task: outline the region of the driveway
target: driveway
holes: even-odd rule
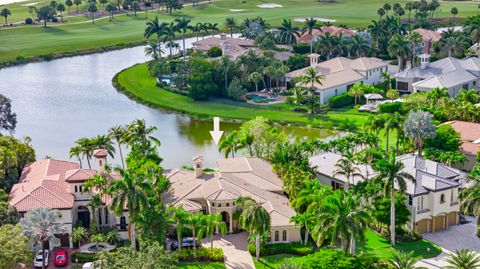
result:
[[[224,252],[225,260],[225,264],[227,269],[255,269],[255,267],[251,256],[248,250],[246,241],[249,233],[243,232],[236,234],[228,234],[221,237],[217,235],[214,238],[214,247],[222,248]],[[204,247],[210,247],[210,243],[208,240],[204,240],[202,243]]]

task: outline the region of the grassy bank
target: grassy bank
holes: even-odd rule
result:
[[[286,124],[294,124],[331,129],[335,127],[346,125],[354,125],[360,127],[367,120],[368,114],[360,113],[352,109],[346,110],[331,111],[324,115],[314,115],[292,112],[287,104],[264,106],[253,105],[241,102],[227,101],[195,101],[185,96],[180,95],[158,88],[155,84],[155,79],[149,76],[146,64],[140,64],[124,70],[117,74],[113,79],[114,86],[120,91],[139,102],[158,108],[184,113],[203,118],[207,118],[217,116],[227,119],[249,120],[257,116],[262,116],[274,121]]]
[[[244,18],[261,17],[273,25],[277,25],[285,18],[295,19],[311,16],[328,18],[336,20],[336,24],[344,24],[351,27],[364,27],[369,24],[372,19],[377,19],[376,11],[386,1],[382,0],[338,0],[333,3],[323,3],[313,0],[279,0],[273,1],[284,7],[271,9],[257,7],[258,4],[266,2],[259,0],[238,1],[226,0],[220,0],[207,4],[202,4],[197,7],[186,6],[183,10],[176,12],[172,15],[150,11],[147,15],[140,13],[136,16],[123,14],[115,16],[114,20],[110,22],[107,18],[97,19],[95,24],[92,24],[88,16],[82,16],[67,18],[67,24],[52,24],[46,29],[38,25],[13,27],[13,28],[0,28],[0,38],[2,42],[0,49],[0,62],[13,61],[19,56],[28,58],[44,54],[87,51],[99,48],[142,41],[146,18],[152,18],[158,16],[161,21],[170,21],[179,17],[185,17],[191,19],[192,23],[203,22],[209,22],[223,24],[226,17],[233,17],[240,23]],[[443,2],[439,12],[440,17],[445,16],[449,17],[451,7],[456,6],[459,10],[458,17],[464,17],[478,13],[477,4],[469,1],[464,2]],[[21,17],[26,17],[28,8],[23,4],[12,4],[12,11],[22,15],[12,15],[11,22],[22,20]],[[407,0],[399,0],[394,2],[404,4]],[[42,0],[37,6],[45,4]]]

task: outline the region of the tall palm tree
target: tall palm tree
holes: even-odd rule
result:
[[[392,258],[389,259],[388,262],[390,265],[397,269],[415,269],[415,263],[419,260],[414,257],[414,252],[412,251],[406,252],[408,251],[398,251],[394,253],[393,252]]]
[[[421,36],[418,32],[413,31],[411,32],[410,32],[407,38],[410,43],[411,47],[411,68],[415,68],[416,52],[417,48],[419,43],[422,41],[422,37]]]
[[[308,212],[306,212],[302,214],[298,213],[294,216],[291,218],[291,222],[292,222],[301,228],[305,228],[304,241],[303,239],[304,243],[305,247],[308,243],[309,235],[309,226],[311,225],[312,219],[312,215]]]
[[[182,241],[182,237],[184,229],[190,217],[190,213],[186,211],[181,207],[179,207],[171,206],[167,208],[166,212],[169,216],[169,222],[173,224],[174,224],[177,235],[177,239],[178,245],[179,246],[178,250],[181,250]]]
[[[232,38],[233,38],[233,32],[236,28],[237,27],[237,23],[235,19],[236,18],[231,17],[227,17],[225,20],[225,22],[224,27],[229,31]]]
[[[120,170],[121,179],[113,181],[111,183],[108,192],[112,195],[111,208],[120,216],[123,212],[124,208],[127,208],[129,216],[129,220],[131,239],[131,245],[133,249],[136,249],[136,240],[135,225],[134,221],[136,216],[146,207],[148,203],[146,194],[151,188],[150,184],[142,178],[127,170]]]
[[[382,185],[386,195],[390,194],[390,227],[391,245],[395,246],[396,241],[395,236],[395,187],[398,186],[399,191],[403,193],[406,189],[406,182],[407,180],[415,183],[415,178],[411,175],[402,171],[405,165],[401,162],[396,160],[395,154],[391,153],[386,155],[380,159],[373,163],[373,168],[378,174],[375,179],[377,181]]]
[[[385,122],[385,127],[384,125],[386,140],[385,150],[388,154],[389,146],[389,141],[390,131],[394,130],[398,130],[402,125],[403,121],[403,117],[397,112],[395,112],[395,114],[387,116]],[[397,137],[397,139],[397,150],[398,148],[398,143],[399,141]]]
[[[376,116],[370,115],[367,119],[367,120],[364,126],[364,130],[371,133],[374,133],[376,139],[375,143],[377,144],[375,146],[378,151],[379,147],[379,142],[378,144],[380,131],[384,128],[385,122],[385,117],[381,116]]]
[[[480,235],[480,176],[476,175],[476,176],[472,173],[467,180],[470,185],[468,188],[462,188],[459,194],[459,199],[462,201],[464,210],[466,211],[465,213],[473,212],[474,215],[477,216],[477,235]]]
[[[52,210],[48,208],[40,207],[27,212],[24,218],[20,219],[20,224],[22,227],[24,234],[31,240],[33,244],[40,248],[42,251],[42,269],[46,268],[44,263],[45,259],[45,242],[49,241],[54,244],[59,243],[59,239],[54,234],[62,234],[66,232],[66,228],[64,224],[60,223],[60,212],[57,210]]]
[[[75,150],[80,150],[83,158],[86,158],[88,165],[89,169],[91,169],[91,165],[90,160],[93,154],[93,149],[94,151],[95,147],[93,144],[91,139],[87,138],[81,138],[75,141],[75,147],[77,147],[79,148]]]
[[[331,195],[324,197],[324,202],[316,211],[314,222],[315,224],[311,233],[316,235],[316,239],[317,245],[321,245],[327,238],[331,238],[333,244],[339,243],[343,251],[355,255],[356,238],[364,239],[364,234],[370,219],[368,212],[361,202],[362,198],[349,192],[338,190]]]
[[[403,127],[405,135],[411,139],[418,150],[419,157],[421,157],[423,153],[423,148],[424,140],[428,138],[434,137],[436,135],[435,131],[436,127],[433,123],[433,116],[431,113],[420,110],[415,111],[411,111],[408,116],[404,122]]]
[[[138,144],[140,145],[140,149],[146,154],[150,147],[151,143],[156,144],[154,145],[160,146],[160,141],[155,137],[153,135],[154,132],[157,131],[157,128],[153,126],[147,127],[145,120],[136,119],[127,127],[125,141],[131,146]]]
[[[399,70],[400,71],[404,70],[405,65],[404,61],[410,54],[410,50],[411,52],[410,46],[408,42],[402,35],[396,34],[395,34],[390,41],[388,45],[388,52],[392,58],[393,57],[396,56],[398,60]]]
[[[194,240],[194,244],[193,248],[195,254],[197,247],[198,231],[201,225],[203,225],[204,219],[206,215],[205,215],[201,213],[197,213],[195,214],[189,214],[187,217],[186,221],[186,225],[192,232],[192,236]]]
[[[318,52],[323,55],[326,56],[327,59],[330,59],[332,54],[335,41],[334,40],[334,36],[333,36],[328,32],[327,32],[320,36],[320,37],[319,41],[316,43]]]
[[[299,29],[296,27],[294,27],[290,19],[284,19],[280,27],[278,28],[280,32],[280,41],[286,44],[291,44],[296,43],[297,39],[298,36],[299,38]]]
[[[450,253],[445,260],[449,265],[442,268],[449,269],[476,269],[480,268],[480,257],[477,252],[472,250],[466,249],[459,249],[454,253]]]
[[[346,151],[342,156],[337,162],[335,165],[336,169],[333,173],[332,175],[335,177],[340,175],[345,176],[349,185],[350,185],[350,180],[352,180],[351,184],[355,185],[355,177],[362,179],[364,179],[365,178],[358,167],[356,165],[353,154],[349,151]]]
[[[161,58],[161,54],[163,53],[160,42],[156,41],[148,41],[147,44],[144,49],[145,55],[146,56],[151,56],[154,61],[155,62]]]
[[[81,169],[82,167],[82,160],[81,155],[82,157],[82,151],[81,147],[77,145],[71,148],[70,149],[69,154],[69,158],[76,157],[79,163]]]
[[[177,31],[176,26],[174,22],[171,22],[170,24],[166,26],[163,32],[163,40],[161,41],[165,42],[163,43],[175,40]],[[170,55],[173,55],[172,51],[172,47],[170,47]]]
[[[176,26],[176,30],[182,34],[183,55],[183,61],[185,64],[186,58],[186,47],[185,40],[186,34],[188,30],[192,30],[192,26],[190,24],[191,20],[190,19],[182,18],[178,18],[176,19],[175,20]]]
[[[222,235],[226,233],[227,229],[225,222],[223,222],[221,214],[217,213],[218,214],[213,214],[205,215],[202,222],[198,232],[198,237],[201,238],[205,236],[210,238],[210,246],[212,250],[213,248],[213,235],[216,229]]]
[[[126,130],[124,126],[118,125],[109,129],[108,134],[110,137],[110,138],[115,140],[117,144],[121,160],[122,168],[125,169],[125,165],[122,151],[121,147],[124,141]]]
[[[223,141],[219,143],[218,148],[219,152],[224,151],[224,157],[227,158],[231,154],[233,159],[235,156],[235,152],[242,147],[242,145],[238,138],[238,132],[236,131],[232,131]]]
[[[356,106],[360,97],[364,95],[364,85],[361,83],[355,83],[348,91],[348,93],[349,95],[354,97],[354,105]]]
[[[454,36],[447,37],[442,43],[443,43],[448,52],[448,57],[452,57],[452,53],[456,53],[461,52],[463,51],[465,46],[466,46],[466,42],[462,39],[462,37],[458,35],[454,35]]]
[[[258,72],[252,72],[248,77],[248,79],[249,81],[254,83],[255,85],[256,92],[258,93],[258,84],[260,83],[262,79],[262,75]]]
[[[350,50],[351,56],[357,57],[361,57],[367,55],[368,52],[370,47],[369,42],[361,36],[356,34],[351,38],[350,43]]]
[[[250,233],[255,234],[256,258],[257,262],[259,260],[260,250],[260,238],[262,235],[270,230],[270,216],[265,208],[264,208],[253,199],[249,197],[242,197],[237,199],[237,203],[242,209],[240,216],[240,223],[243,228]]]
[[[322,27],[319,27],[317,23],[318,21],[314,18],[307,18],[304,23],[303,28],[302,26],[301,33],[303,34],[307,33],[311,36],[312,36],[313,30],[317,30],[322,31],[321,28]],[[313,38],[309,41],[310,47],[310,53],[313,53]]]
[[[95,149],[99,148],[104,149],[106,149],[108,153],[109,156],[113,158],[115,153],[115,148],[112,141],[110,136],[106,135],[97,135],[96,137],[92,138],[92,144]]]
[[[148,39],[149,38],[153,35],[157,35],[156,36],[157,43],[160,43],[160,39],[164,32],[168,24],[165,22],[160,23],[157,16],[154,19],[146,22],[146,27],[144,31],[144,37]]]
[[[325,79],[325,75],[318,73],[317,72],[314,67],[308,67],[305,71],[304,75],[301,78],[301,84],[304,85],[309,85],[311,93],[315,92],[314,91],[314,86],[315,84],[322,85],[322,84]]]

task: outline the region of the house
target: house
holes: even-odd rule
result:
[[[236,38],[228,37],[224,34],[221,34],[220,37],[209,37],[192,43],[192,48],[197,51],[202,51],[200,52],[207,53],[212,47],[217,47],[222,49],[222,55],[227,56],[232,59],[236,59],[249,51],[253,51],[257,55],[261,55],[264,51],[259,48],[255,45],[253,40],[247,39]],[[280,61],[285,62],[294,53],[284,50],[280,51],[272,51],[274,58]]]
[[[355,35],[355,32],[352,30],[340,27],[332,26],[323,26],[319,28],[321,29],[313,29],[311,35],[307,32],[300,36],[301,37],[297,40],[299,44],[300,43],[304,43],[315,42],[319,40],[321,36],[322,36],[326,33],[328,33],[332,36],[338,36],[342,35],[345,38],[350,38]]]
[[[167,172],[167,177],[170,183],[170,187],[164,198],[166,204],[181,207],[190,212],[196,213],[201,212],[205,214],[220,213],[229,233],[241,229],[238,221],[234,219],[235,213],[240,209],[236,202],[239,197],[250,197],[263,206],[270,216],[271,224],[271,243],[280,243],[301,241],[300,229],[290,222],[290,218],[296,214],[290,205],[288,198],[283,194],[284,190],[282,181],[274,172],[270,164],[263,159],[239,157],[217,161],[218,172],[212,173],[203,173],[203,157],[198,156],[193,159],[194,170],[176,169]]]
[[[428,160],[413,154],[407,154],[397,157],[397,160],[402,162],[405,165],[403,171],[411,175],[415,178],[415,183],[407,181],[406,188],[406,192],[408,196],[408,204],[411,214],[409,228],[419,233],[432,232],[448,229],[449,226],[457,224],[459,220],[458,214],[460,210],[458,196],[459,190],[463,185],[467,175],[459,170],[434,161]],[[335,169],[337,169],[335,165],[342,155],[335,153],[326,153],[315,156],[310,159],[311,165],[316,168],[318,178],[320,182],[335,189],[342,189],[347,188],[351,184],[356,184],[364,179],[358,178],[350,178],[348,182],[346,177],[342,175],[333,176]],[[369,165],[359,164],[358,168],[365,179],[373,178],[376,174]]]
[[[422,53],[426,54],[430,54],[432,53],[432,49],[433,43],[438,42],[439,42],[442,36],[441,33],[429,30],[427,29],[420,28],[413,30],[413,31],[418,33],[421,37],[421,49]]]
[[[350,87],[359,82],[374,85],[383,82],[384,80],[381,75],[382,72],[388,71],[388,64],[382,60],[374,57],[362,57],[355,59],[350,59],[343,57],[338,57],[322,62],[318,62],[320,55],[314,53],[309,55],[310,61],[310,67],[314,68],[316,72],[325,76],[325,80],[321,84],[315,83],[313,86],[320,97],[320,103],[325,104],[329,98],[346,92]],[[299,79],[305,75],[306,70],[308,67],[292,71],[286,74],[286,78],[287,82],[291,82],[294,79]],[[295,86],[304,87],[310,87],[310,85],[304,85],[299,82]]]
[[[414,92],[429,91],[435,88],[444,88],[448,89],[450,97],[455,97],[458,93],[460,89],[477,89],[480,78],[480,60],[478,57],[474,57],[461,60],[456,58],[450,57],[444,58],[430,63],[429,59],[431,55],[425,54],[419,55],[421,62],[421,67],[409,68],[395,75],[397,90],[408,92]]]
[[[66,229],[66,233],[57,235],[63,247],[73,247],[72,243],[69,239],[72,228],[78,225],[89,228],[95,214],[99,229],[114,228],[118,230],[121,238],[128,239],[128,212],[124,212],[121,216],[117,216],[108,209],[109,198],[105,197],[102,205],[93,213],[89,205],[92,198],[92,193],[84,189],[84,184],[87,180],[97,174],[104,174],[107,154],[106,150],[102,149],[94,150],[94,156],[98,166],[98,170],[80,168],[79,164],[67,161],[48,159],[40,160],[29,164],[24,167],[19,182],[14,185],[10,193],[9,204],[15,207],[22,218],[25,213],[36,208],[44,207],[59,210],[61,217],[60,221]],[[119,178],[119,174],[107,174],[108,180],[115,180]],[[55,247],[51,243],[50,248]]]
[[[460,151],[467,157],[467,160],[461,168],[465,169],[469,171],[476,165],[477,161],[477,156],[480,151],[480,124],[462,121],[449,121],[442,124],[449,124],[456,132],[460,134],[460,138],[462,142],[460,147]]]

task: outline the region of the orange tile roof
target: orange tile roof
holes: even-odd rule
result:
[[[461,148],[462,152],[475,155],[480,151],[480,123],[474,123],[462,121],[451,121],[444,123],[453,127],[454,130],[460,134],[460,137],[463,143],[462,142]]]
[[[440,41],[441,37],[441,34],[437,32],[426,29],[420,28],[413,30],[418,33],[419,33],[422,38],[423,41],[431,41],[436,42]]]

